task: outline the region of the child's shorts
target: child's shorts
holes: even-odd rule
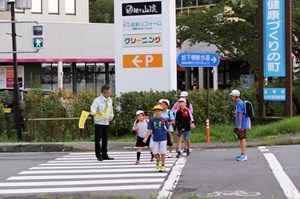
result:
[[[167,146],[167,140],[163,140],[165,141],[153,141],[153,153],[156,154],[166,154]]]
[[[178,131],[178,136],[181,137],[183,136],[185,141],[191,140],[190,139],[190,131]]]
[[[149,146],[150,141],[151,137],[152,136],[149,136],[146,143],[143,142],[143,139],[145,138],[143,138],[139,136],[138,135],[136,143],[136,147],[140,147]]]

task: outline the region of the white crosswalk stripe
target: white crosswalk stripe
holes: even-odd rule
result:
[[[6,182],[0,183],[0,195],[15,194],[33,194],[56,193],[85,192],[99,191],[130,190],[156,190],[158,191],[166,179],[177,158],[167,158],[166,163],[166,172],[158,172],[155,168],[155,162],[150,162],[150,154],[142,153],[140,164],[135,166],[136,152],[128,152],[122,151],[120,152],[112,152],[108,155],[116,159],[112,160],[106,160],[99,162],[93,153],[72,153],[48,162],[39,165],[20,172],[18,175],[9,177]]]

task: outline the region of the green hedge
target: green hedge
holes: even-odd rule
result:
[[[133,92],[125,93],[114,99],[115,107],[115,122],[112,127],[117,136],[122,136],[126,134],[131,131],[132,126],[135,116],[135,112],[139,109],[144,110],[147,115],[151,116],[153,115],[152,110],[153,106],[157,104],[158,100],[162,98],[168,98],[171,104],[170,110],[174,104],[179,99],[180,95],[180,91],[158,92],[151,91],[149,92]],[[233,114],[235,107],[229,95],[231,90],[210,90],[209,93],[210,98],[209,102],[209,106],[210,112],[209,116],[211,124],[232,124],[234,120]],[[196,125],[204,125],[207,117],[207,90],[199,90],[197,91],[189,91],[189,101],[192,103],[194,111],[193,115],[195,120]],[[255,89],[244,90],[240,89],[242,97],[240,98],[250,100],[257,109],[258,103],[257,93]]]
[[[51,93],[46,97],[42,95],[42,92],[31,92],[27,93],[24,102],[21,103],[22,112],[25,119],[48,118],[73,118],[72,120],[32,121],[26,121],[27,130],[23,134],[23,141],[54,141],[93,140],[93,123],[92,119],[88,119],[84,130],[78,129],[78,120],[73,117],[79,117],[82,110],[89,111],[91,104],[96,96],[92,91],[86,90],[77,94],[67,95],[65,90]],[[179,98],[180,92],[181,91],[158,92],[153,91],[147,92],[132,92],[124,93],[119,96],[112,96],[114,106],[115,118],[110,127],[110,135],[116,137],[120,137],[131,133],[132,124],[135,118],[135,112],[140,109],[144,110],[147,115],[152,116],[152,107],[157,104],[159,99],[164,98],[169,99],[171,104],[170,109]],[[211,124],[233,124],[234,120],[233,114],[235,107],[229,95],[231,90],[210,90],[210,118]],[[194,116],[196,125],[205,125],[205,121],[207,117],[207,90],[199,90],[197,91],[189,91],[189,100],[192,104],[194,109]],[[242,94],[241,98],[249,100],[253,103],[256,112],[258,112],[258,101],[256,89],[245,90],[238,88]],[[13,118],[9,120],[11,124],[7,124],[3,113],[0,113],[0,126],[1,132],[7,132],[6,128],[14,125]],[[67,101],[61,98],[68,98],[68,106],[63,102]],[[5,133],[1,133],[1,139],[4,140],[7,136],[4,138]]]

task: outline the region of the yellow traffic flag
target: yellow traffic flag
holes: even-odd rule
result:
[[[91,113],[83,110],[82,110],[79,121],[78,126],[80,129],[84,129],[85,124],[86,120],[90,114]]]

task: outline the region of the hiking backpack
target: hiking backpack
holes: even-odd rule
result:
[[[254,114],[254,110],[253,106],[251,102],[247,100],[245,100],[244,103],[245,109],[245,113],[244,111],[245,116],[249,118],[253,118]]]

